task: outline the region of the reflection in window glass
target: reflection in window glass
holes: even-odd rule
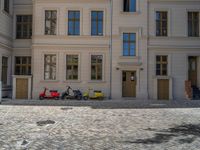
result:
[[[92,11],[91,14],[91,35],[98,36],[102,36],[103,34],[103,11]]]

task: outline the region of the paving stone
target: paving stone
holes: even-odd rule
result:
[[[190,104],[185,102],[179,104],[176,102],[163,102],[165,105],[157,105],[158,102],[154,101],[142,101],[143,105],[136,101],[106,101],[95,103],[90,101],[85,103],[75,102],[77,101],[71,102],[49,101],[37,104],[38,100],[34,100],[28,105],[23,105],[23,101],[4,101],[0,107],[0,149],[13,150],[17,149],[46,150],[91,150],[144,150],[175,150],[186,150],[190,149],[195,150],[199,150],[200,146],[200,109],[196,106],[200,106],[200,102],[195,101]],[[37,122],[41,121],[47,121],[44,126],[37,126]],[[58,102],[58,106],[51,106],[56,102]]]

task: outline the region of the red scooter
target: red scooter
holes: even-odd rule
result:
[[[48,88],[44,88],[44,91],[43,92],[39,94],[39,98],[40,100],[47,99],[53,99],[58,100],[60,97],[60,93],[57,92],[59,91],[53,90],[49,90]]]

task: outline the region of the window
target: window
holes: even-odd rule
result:
[[[55,10],[46,10],[45,13],[45,35],[56,35],[56,31],[57,17],[57,11]]]
[[[103,60],[103,56],[101,55],[91,55],[91,80],[102,80],[102,70],[103,64],[102,66]]]
[[[66,80],[78,80],[78,55],[67,55],[66,58]]]
[[[123,5],[123,11],[126,12],[136,12],[136,0],[124,0],[123,3],[124,7]]]
[[[103,34],[103,11],[92,11],[91,14],[91,35],[94,36],[102,36]]]
[[[188,36],[194,37],[198,37],[199,35],[199,12],[188,12]]]
[[[32,16],[30,15],[17,15],[16,18],[16,38],[19,39],[30,39],[32,35]]]
[[[156,75],[165,76],[168,74],[168,70],[167,72],[168,68],[168,57],[166,56],[156,56]]]
[[[123,36],[123,56],[135,56],[136,54],[136,34],[134,33],[124,33]]]
[[[80,11],[69,11],[68,14],[68,35],[80,35]]]
[[[9,11],[9,4],[10,6],[9,1],[10,0],[4,0],[4,11],[8,13],[9,13],[10,9]]]
[[[164,11],[157,11],[156,14],[156,36],[167,36],[168,32],[168,13]]]
[[[15,57],[15,75],[31,75],[31,57]]]
[[[56,55],[52,54],[48,55],[45,55],[44,58],[44,79],[47,80],[56,80]]]
[[[8,57],[2,57],[2,75],[1,79],[2,77],[1,81],[2,79],[2,84],[5,85],[7,85],[7,78],[8,72],[7,74],[8,68]]]

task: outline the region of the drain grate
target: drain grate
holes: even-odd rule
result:
[[[40,121],[36,122],[37,124],[37,126],[43,126],[51,124],[55,124],[55,121],[49,120],[45,120],[47,121]]]

